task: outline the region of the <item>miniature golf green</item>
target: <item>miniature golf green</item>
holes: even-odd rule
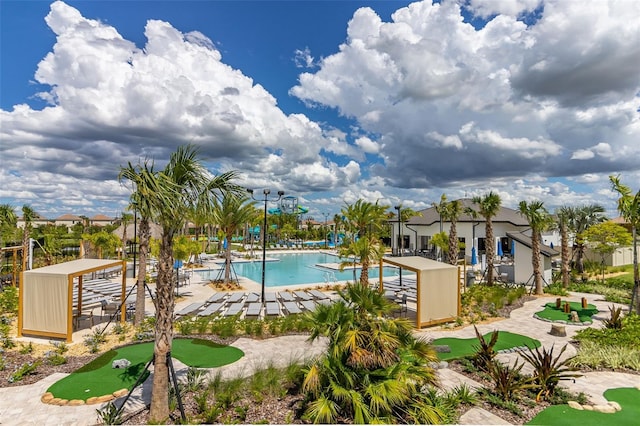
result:
[[[131,389],[143,372],[146,365],[153,355],[153,342],[149,342],[126,346],[106,352],[102,355],[49,387],[48,391],[56,397],[69,400],[76,399],[85,400],[91,397],[107,395],[124,388]],[[172,347],[172,357],[191,367],[204,368],[211,368],[225,365],[235,362],[245,354],[240,350],[231,346],[220,345],[210,341],[199,339],[174,339]],[[112,368],[112,361],[126,358],[132,364],[127,368]]]
[[[541,318],[551,321],[565,321],[569,322],[571,315],[563,311],[564,301],[563,301],[560,308],[557,308],[555,302],[547,303],[542,311],[537,312],[535,315]],[[592,320],[592,316],[598,312],[596,305],[588,304],[586,308],[582,308],[581,302],[569,302],[571,311],[576,311],[581,322],[589,322]]]
[[[442,338],[436,339],[431,343],[434,345],[445,345],[450,347],[451,351],[447,353],[437,353],[439,360],[446,360],[457,359],[474,354],[477,350],[479,343],[477,337],[465,339],[457,338]],[[495,351],[527,346],[533,349],[541,345],[540,341],[518,334],[505,331],[498,331],[498,339],[494,347]],[[492,332],[483,335],[485,341],[489,342],[491,338]]]
[[[614,401],[620,404],[623,410],[610,414],[584,410],[578,410],[571,408],[567,405],[553,405],[542,411],[530,421],[526,424],[533,425],[566,426],[580,425],[583,426],[600,426],[613,425],[617,426],[638,424],[638,420],[640,417],[640,404],[637,403],[640,399],[640,390],[633,388],[618,388],[605,391],[604,396],[609,401]]]

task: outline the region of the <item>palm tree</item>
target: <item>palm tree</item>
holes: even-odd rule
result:
[[[134,236],[134,240],[138,237],[138,259],[139,261],[137,275],[136,292],[136,301],[134,319],[134,324],[138,325],[144,320],[145,314],[145,286],[147,258],[149,253],[150,233],[150,222],[154,214],[151,202],[158,190],[157,186],[156,173],[153,169],[153,162],[147,160],[135,166],[129,163],[127,167],[121,168],[119,175],[119,180],[127,180],[131,182],[133,186],[133,192],[130,199],[131,208],[135,210],[140,216],[139,226],[137,227],[138,235]]]
[[[587,230],[590,226],[600,223],[606,220],[604,207],[598,204],[592,204],[575,207],[572,212],[573,213],[569,219],[569,227],[574,234],[574,249],[576,257],[576,268],[580,274],[584,274],[584,265],[585,243],[582,237],[582,233]]]
[[[640,315],[640,276],[638,262],[637,235],[637,231],[640,226],[640,190],[634,195],[630,187],[621,183],[619,176],[609,176],[613,189],[621,195],[618,201],[618,209],[625,220],[631,225],[633,250],[634,287],[632,293],[630,309]]]
[[[567,288],[570,283],[570,276],[571,268],[570,263],[571,257],[568,243],[569,239],[569,230],[570,219],[573,214],[573,208],[568,206],[563,206],[556,210],[557,225],[561,238],[561,276],[563,288]]]
[[[457,265],[459,250],[457,231],[457,221],[462,213],[462,206],[459,200],[453,200],[453,201],[446,203],[440,214],[443,219],[450,222],[448,258],[448,262],[452,265]]]
[[[3,245],[3,238],[12,234],[15,230],[17,223],[17,216],[15,212],[14,207],[9,204],[0,204],[0,247],[4,246]]]
[[[543,280],[541,263],[540,258],[541,232],[546,230],[553,224],[553,219],[544,206],[542,201],[533,201],[529,203],[522,201],[519,204],[519,213],[527,219],[531,228],[532,237],[532,262],[534,281],[537,296],[544,294],[543,289]]]
[[[241,188],[231,183],[237,176],[236,172],[229,172],[212,177],[198,159],[195,147],[191,145],[181,146],[172,154],[166,167],[156,176],[159,192],[150,200],[155,217],[162,230],[156,287],[156,311],[154,357],[154,376],[150,412],[150,421],[163,421],[167,419],[169,414],[168,374],[167,357],[171,352],[173,333],[173,321],[175,280],[173,274],[173,239],[184,227],[188,212],[194,209],[205,212],[211,212],[213,208],[213,199],[220,199],[221,193],[242,193]]]
[[[446,413],[431,405],[426,399],[420,389],[437,384],[437,376],[427,362],[435,359],[432,347],[424,340],[418,340],[413,336],[411,324],[404,318],[388,318],[395,306],[376,291],[365,285],[354,283],[339,292],[340,299],[329,305],[318,306],[316,310],[306,315],[312,330],[310,340],[315,340],[323,336],[329,339],[326,354],[307,369],[303,383],[303,390],[308,396],[308,402],[305,407],[305,415],[314,423],[334,424],[344,420],[348,423],[440,423],[446,418]]]
[[[473,197],[472,202],[478,206],[478,214],[485,219],[485,246],[487,261],[487,270],[486,279],[488,285],[493,285],[494,264],[495,252],[495,243],[492,223],[492,219],[499,211],[501,204],[501,200],[500,196],[492,191],[491,191],[483,196],[477,196]]]
[[[37,218],[37,214],[30,206],[25,204],[22,207],[24,225],[22,239],[23,255],[25,263],[28,264],[30,237],[33,228],[32,225],[33,221]]]
[[[224,284],[228,284],[230,280],[231,260],[231,243],[233,236],[237,230],[243,229],[246,223],[253,221],[256,217],[257,211],[254,206],[255,202],[251,201],[245,196],[235,196],[231,194],[223,197],[222,201],[215,200],[212,218],[223,232],[228,242],[225,254],[225,265]]]
[[[342,270],[352,263],[355,269],[355,259],[359,259],[361,264],[361,270],[359,280],[361,285],[369,285],[369,277],[368,270],[371,264],[379,263],[385,252],[385,246],[374,236],[367,235],[356,240],[351,240],[348,245],[343,245],[339,250],[340,257],[345,258],[354,257],[354,262],[345,261],[340,263],[340,269]]]
[[[378,254],[385,249],[382,246],[373,235],[374,231],[379,231],[386,218],[386,212],[388,206],[379,205],[377,201],[373,203],[361,200],[357,200],[354,204],[343,207],[342,212],[351,229],[351,239],[349,246],[346,250],[354,254],[359,253],[361,265],[361,271],[360,282],[368,284],[368,269],[371,260],[379,260]],[[366,240],[359,244],[357,240],[367,237]]]
[[[162,228],[156,287],[156,305],[154,355],[154,377],[152,387],[150,414],[150,421],[165,422],[169,415],[168,372],[167,358],[171,351],[173,335],[173,320],[175,280],[173,274],[173,238],[185,225],[188,212],[194,209],[211,212],[214,198],[219,198],[222,193],[241,193],[241,188],[231,183],[237,176],[236,172],[229,172],[213,177],[203,166],[197,157],[197,151],[193,145],[180,146],[171,156],[168,163],[162,171],[154,173],[145,161],[144,167],[134,168],[135,176],[130,176],[133,183],[140,182],[142,186],[137,186],[132,200],[142,202],[146,211]]]

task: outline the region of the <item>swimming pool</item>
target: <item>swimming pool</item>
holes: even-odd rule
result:
[[[268,253],[265,272],[265,287],[274,287],[299,284],[324,283],[332,284],[336,281],[354,281],[354,272],[352,267],[346,267],[344,271],[336,270],[319,266],[316,264],[333,263],[341,262],[338,257],[324,253],[300,253],[274,254]],[[234,262],[233,267],[238,276],[243,276],[259,283],[262,279],[262,260],[256,260],[252,262]],[[217,270],[197,272],[206,280],[211,280],[217,278],[218,274]],[[377,264],[369,268],[369,275],[371,279],[379,277],[379,269]],[[397,269],[390,267],[384,267],[384,277],[397,275]],[[355,268],[356,280],[360,275],[360,268]],[[269,259],[277,259],[277,261],[269,261]]]

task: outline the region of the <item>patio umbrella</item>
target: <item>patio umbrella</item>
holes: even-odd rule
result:
[[[226,250],[228,246],[228,243],[226,237],[223,241],[223,249],[225,249]]]
[[[497,241],[497,254],[500,258],[501,257],[504,255],[502,247],[501,241],[499,238]]]
[[[476,249],[475,247],[472,247],[471,254],[471,265],[475,265],[478,263]]]
[[[511,250],[511,255],[514,256],[515,254],[515,241],[512,241]]]
[[[553,249],[554,249],[554,245],[552,241],[550,244],[550,248]]]

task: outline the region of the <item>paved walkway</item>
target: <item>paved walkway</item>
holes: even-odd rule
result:
[[[0,389],[0,425],[94,425],[97,421],[96,409],[100,406],[60,407],[41,403],[40,398],[49,386],[64,377],[64,374],[54,374],[36,384]],[[245,353],[244,357],[236,363],[215,369],[211,372],[220,371],[225,378],[250,375],[256,368],[268,365],[285,365],[292,360],[316,356],[324,351],[326,345],[322,341],[311,344],[307,341],[307,336],[298,335],[259,340],[240,338],[233,344]],[[546,297],[527,302],[522,308],[513,311],[510,318],[477,326],[482,334],[495,330],[503,330],[526,335],[538,339],[547,348],[554,346],[559,350],[582,326],[566,325],[567,337],[556,337],[549,334],[551,324],[533,318],[533,314],[541,309],[544,304],[556,298]],[[597,404],[606,403],[603,394],[606,389],[614,387],[640,387],[640,375],[609,372],[587,373],[573,382],[561,383],[574,392],[584,392]],[[461,417],[460,424],[507,425],[506,421],[478,407],[471,409]],[[465,338],[476,336],[471,326],[456,330],[436,328],[421,331],[416,334],[431,339],[450,336]],[[438,371],[443,389],[450,389],[463,383],[475,388],[480,385],[464,376],[445,368]],[[595,318],[593,327],[601,327],[601,319],[608,317],[608,307],[612,305],[596,296],[574,293],[568,300],[577,301],[586,296],[589,303],[595,304],[601,312]],[[126,411],[132,411],[145,405],[150,399],[151,380],[147,380],[144,385],[136,390],[127,404]],[[179,304],[177,308],[213,292],[210,287],[197,283],[193,283],[184,289],[187,298]],[[517,360],[518,354],[500,354],[499,359],[506,362]],[[187,367],[176,361],[175,366],[179,375],[184,375]],[[565,356],[575,355],[575,348],[569,344]]]

